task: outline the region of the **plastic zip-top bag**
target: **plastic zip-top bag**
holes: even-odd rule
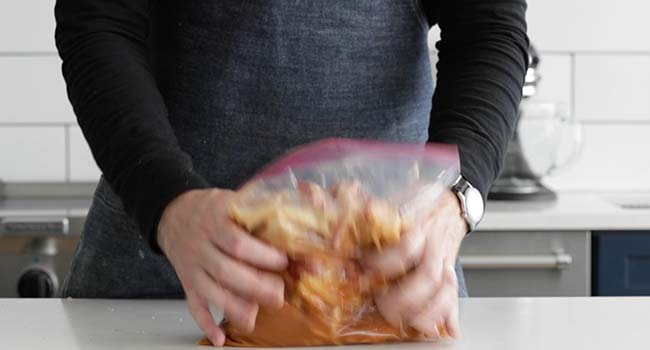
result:
[[[365,250],[377,250],[399,243],[401,235],[431,212],[444,191],[448,189],[460,174],[457,147],[443,144],[400,144],[342,139],[328,139],[298,148],[267,167],[239,190],[231,209],[232,219],[252,235],[286,253],[290,260],[288,269],[282,274],[285,284],[285,303],[280,310],[260,309],[253,333],[244,333],[233,327],[225,320],[223,324],[227,334],[226,345],[256,347],[287,346],[304,346],[428,340],[433,338],[409,328],[395,328],[385,321],[374,305],[372,294],[393,282],[365,273],[358,262]],[[447,336],[443,325],[435,338]]]

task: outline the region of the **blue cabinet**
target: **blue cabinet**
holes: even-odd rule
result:
[[[650,296],[650,231],[626,231],[622,232],[610,231],[602,231],[600,232],[593,232],[592,243],[592,294],[598,296]]]

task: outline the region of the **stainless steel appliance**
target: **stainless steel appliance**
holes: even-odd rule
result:
[[[73,190],[71,195],[63,196],[59,193],[50,196],[37,194],[49,186],[36,185],[23,186],[36,193],[8,194],[0,197],[0,297],[56,297],[60,295],[60,288],[69,269],[70,263],[77,245],[87,210],[92,198],[87,194],[75,194]],[[14,187],[7,185],[7,189],[11,192]],[[55,192],[68,192],[60,189]],[[39,191],[34,190],[38,186]]]
[[[460,260],[463,265],[465,277],[470,296],[477,297],[538,296],[546,297],[559,296],[591,296],[591,253],[591,234],[587,231],[508,231],[504,232],[480,231],[469,236],[461,246]]]

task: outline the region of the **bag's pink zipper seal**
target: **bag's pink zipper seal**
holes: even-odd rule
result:
[[[343,158],[348,155],[358,152],[392,156],[415,156],[427,160],[451,164],[458,170],[460,166],[457,147],[455,145],[436,143],[394,143],[378,141],[349,139],[343,138],[329,138],[302,146],[297,148],[278,160],[265,167],[255,178],[278,175],[290,168],[297,169],[325,161]]]

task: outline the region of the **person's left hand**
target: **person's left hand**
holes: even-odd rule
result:
[[[458,314],[458,284],[454,268],[455,262],[461,242],[468,229],[467,224],[461,214],[460,202],[454,193],[446,190],[429,216],[403,235],[399,245],[366,255],[363,260],[364,267],[389,279],[404,275],[395,283],[375,295],[375,302],[380,312],[391,325],[399,328],[409,326],[431,337],[439,337],[440,333],[438,327],[444,325],[451,337],[458,338],[460,334]]]

